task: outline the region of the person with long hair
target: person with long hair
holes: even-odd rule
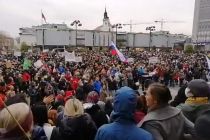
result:
[[[174,107],[169,106],[168,102],[172,99],[172,97],[170,91],[168,87],[162,84],[156,83],[150,85],[146,93],[146,100],[148,108],[148,112],[147,114],[144,118],[138,125],[140,127],[150,132],[153,136],[155,140],[180,140],[184,139],[184,134],[190,134],[194,136],[195,135],[194,126],[192,122],[191,122],[186,118],[184,116],[180,110]]]

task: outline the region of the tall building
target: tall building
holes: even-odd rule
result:
[[[93,30],[84,30],[78,29],[76,30],[69,27],[65,24],[45,24],[38,26],[20,28],[20,44],[25,43],[29,46],[39,47],[43,49],[51,49],[61,47],[71,47],[75,46],[84,47],[105,47],[109,46],[111,41],[115,43],[121,48],[148,48],[150,43],[151,47],[164,48],[173,48],[176,44],[185,42],[187,36],[180,34],[171,34],[168,32],[153,32],[151,37],[149,33],[130,33],[119,31],[117,33],[113,29],[106,9],[105,7],[105,11],[103,15],[103,25],[99,26]]]
[[[107,13],[106,8],[105,9],[103,21],[103,25],[99,26],[94,30],[99,31],[106,31],[111,32],[112,30],[112,26],[110,22],[110,20]]]
[[[210,0],[195,0],[194,18],[193,26],[193,30],[192,37],[194,44],[195,44],[199,45],[204,46],[208,49],[210,48]]]

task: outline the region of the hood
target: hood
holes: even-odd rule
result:
[[[134,90],[128,87],[123,87],[118,90],[117,89],[116,95],[114,99],[114,107],[113,111],[111,115],[111,120],[116,121],[126,120],[130,121],[134,121],[134,115],[137,102],[137,95],[136,95]]]

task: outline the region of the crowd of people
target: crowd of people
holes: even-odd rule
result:
[[[5,140],[95,140],[182,140],[186,139],[203,140],[210,140],[210,135],[209,131],[210,125],[210,105],[209,103],[210,91],[208,83],[208,76],[209,70],[205,54],[199,53],[189,54],[173,51],[169,52],[159,51],[127,51],[123,53],[129,58],[133,58],[133,62],[121,62],[116,55],[112,55],[109,51],[94,51],[90,50],[85,52],[76,52],[76,55],[82,57],[82,62],[66,62],[64,54],[59,52],[35,53],[26,53],[19,57],[11,55],[2,55],[0,59],[0,139]],[[173,100],[169,87],[179,86],[181,88]],[[151,57],[158,58],[156,63],[150,62]],[[34,65],[37,61],[41,62],[41,66]]]

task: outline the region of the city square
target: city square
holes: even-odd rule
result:
[[[131,1],[121,0],[95,0],[91,1],[79,0],[64,1],[36,0],[27,1],[23,0],[15,4],[10,0],[0,0],[1,17],[0,28],[0,140],[132,140],[210,140],[210,134],[210,4],[210,0],[169,0],[146,0],[135,0]]]

